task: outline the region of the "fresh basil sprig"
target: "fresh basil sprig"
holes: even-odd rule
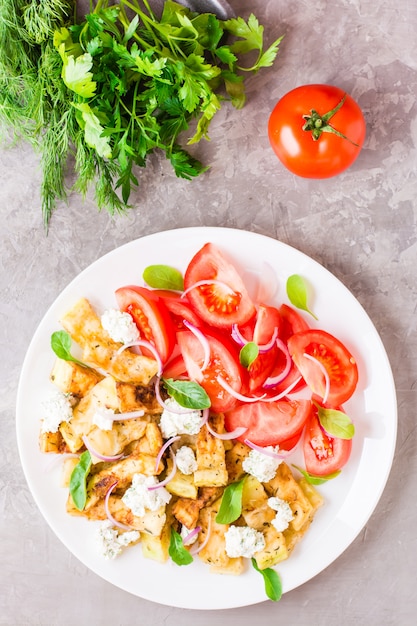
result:
[[[288,297],[290,301],[293,305],[299,309],[303,310],[310,314],[314,319],[318,319],[316,315],[309,309],[307,302],[307,285],[305,281],[301,276],[297,274],[293,274],[287,279],[286,288]]]
[[[342,470],[338,470],[334,472],[324,476],[319,476],[313,475],[304,470],[298,466],[294,464],[291,465],[298,470],[303,476],[308,483],[312,485],[319,485],[324,483],[335,478],[340,475],[341,471]]]
[[[51,337],[51,347],[54,353],[61,359],[67,361],[71,361],[85,368],[90,368],[88,366],[72,356],[70,351],[71,349],[72,341],[70,335],[65,331],[61,330],[53,333]]]
[[[86,483],[88,475],[89,474],[92,462],[90,451],[85,451],[80,456],[79,462],[72,471],[70,479],[69,490],[73,501],[77,509],[81,511],[84,510],[87,498],[87,490]]]
[[[146,267],[143,273],[143,278],[150,287],[157,289],[162,289],[178,291],[183,291],[184,287],[184,281],[183,276],[180,271],[172,267],[165,265],[151,265]]]
[[[170,557],[176,564],[180,566],[189,564],[193,562],[193,558],[189,551],[184,547],[183,541],[181,535],[172,528],[171,527],[170,542],[168,552]]]
[[[322,407],[315,402],[314,403],[317,408],[319,420],[321,425],[328,434],[339,439],[352,439],[355,432],[355,427],[348,415],[340,410]]]
[[[258,345],[254,342],[249,342],[244,345],[240,351],[239,358],[240,362],[245,368],[249,368],[250,366],[255,360],[259,354],[259,349]]]
[[[214,521],[221,524],[230,524],[240,517],[242,510],[242,496],[245,477],[239,481],[229,484],[224,490],[219,510]]]
[[[200,410],[208,408],[212,405],[209,397],[205,390],[196,382],[192,381],[175,380],[171,378],[167,379],[163,378],[162,381],[168,393],[180,406],[191,409]]]
[[[271,568],[259,569],[255,559],[253,557],[251,560],[254,569],[262,575],[264,579],[265,589],[266,594],[269,599],[276,602],[280,600],[282,596],[282,584],[279,575],[275,570]]]

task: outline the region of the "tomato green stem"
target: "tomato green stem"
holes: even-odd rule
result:
[[[335,107],[324,115],[320,115],[316,110],[312,109],[310,111],[310,115],[302,115],[305,122],[302,128],[305,131],[311,132],[312,138],[315,142],[320,138],[323,132],[332,133],[348,141],[357,147],[358,145],[346,136],[329,124],[329,120],[334,116],[336,112],[340,110],[346,99],[346,93],[343,97]]]

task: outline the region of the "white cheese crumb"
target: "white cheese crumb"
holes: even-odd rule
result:
[[[271,457],[256,450],[251,450],[248,456],[243,461],[242,466],[245,472],[252,475],[260,481],[258,482],[267,482],[275,477],[278,466],[282,463],[281,459]],[[266,446],[265,451],[278,452],[278,447]]]
[[[115,413],[114,414],[114,410],[103,406],[98,406],[96,409],[94,414],[92,418],[92,423],[102,430],[108,431],[112,429],[114,421],[113,417]]]
[[[126,490],[122,498],[123,503],[130,509],[135,516],[139,517],[143,517],[147,510],[155,511],[169,502],[171,498],[171,494],[163,487],[149,491],[148,487],[158,484],[158,480],[153,476],[147,476],[140,473],[134,474],[131,487]]]
[[[109,309],[104,312],[101,317],[101,323],[103,327],[115,342],[125,344],[134,342],[139,340],[140,334],[138,329],[129,313],[123,312],[116,309]]]
[[[182,525],[181,529],[180,534],[183,540],[185,540],[188,536],[193,531],[189,529],[184,525]],[[187,540],[187,545],[191,545],[195,543],[197,541],[198,537],[198,532],[196,532],[192,538],[188,541]]]
[[[73,415],[70,395],[56,390],[48,399],[42,403],[42,425],[41,429],[43,433],[50,432],[57,432],[60,424],[65,421],[69,422]]]
[[[192,448],[188,446],[182,446],[177,450],[176,455],[176,464],[178,469],[185,475],[190,475],[197,470],[198,466],[194,452]]]
[[[289,524],[294,518],[293,513],[290,507],[288,502],[278,497],[270,497],[268,500],[268,504],[271,508],[277,512],[275,518],[271,522],[278,532],[282,532],[288,528]]]
[[[181,406],[173,398],[169,398],[164,402],[168,408],[163,411],[160,420],[160,427],[163,437],[167,439],[180,434],[188,434],[192,435],[198,433],[202,424],[202,418],[201,411],[197,410],[191,410]],[[175,412],[168,411],[171,406]]]
[[[225,547],[227,555],[232,558],[241,557],[251,558],[255,553],[261,550],[265,547],[265,539],[263,533],[248,526],[244,526],[240,527],[231,525],[225,534]]]
[[[140,538],[140,533],[134,530],[121,533],[113,527],[111,521],[107,520],[101,524],[98,530],[97,537],[97,542],[101,553],[105,559],[110,560],[115,559],[122,551],[122,549],[131,543],[136,541]]]

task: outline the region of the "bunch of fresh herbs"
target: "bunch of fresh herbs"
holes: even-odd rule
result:
[[[84,195],[93,182],[99,209],[106,208],[112,215],[127,209],[132,187],[139,185],[134,169],[146,166],[147,155],[155,151],[162,151],[170,161],[177,176],[191,179],[207,169],[182,146],[180,135],[189,145],[207,139],[210,122],[226,98],[239,110],[245,103],[244,75],[272,65],[278,51],[280,38],[263,51],[263,28],[253,14],[246,20],[240,17],[223,21],[210,13],[197,14],[170,0],[166,1],[161,18],[155,16],[147,0],[121,0],[115,7],[106,0],[98,0],[83,20],[77,20],[76,2],[65,0],[2,0],[0,7],[0,120],[5,128],[19,138],[31,141],[40,154],[43,177],[41,192],[43,218],[47,225],[57,201],[66,197],[65,179],[70,156],[75,170],[75,189]]]

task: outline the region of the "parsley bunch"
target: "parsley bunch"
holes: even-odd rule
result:
[[[177,176],[191,179],[207,169],[184,148],[181,137],[190,145],[207,138],[210,122],[226,98],[239,110],[245,103],[244,75],[272,65],[277,53],[281,38],[263,51],[263,28],[252,13],[247,21],[240,17],[223,21],[210,13],[198,14],[171,0],[165,2],[162,17],[156,18],[147,0],[120,0],[119,4],[109,6],[108,0],[98,0],[94,9],[79,24],[75,18],[75,3],[62,0],[46,0],[42,3],[4,0],[0,12],[0,50],[4,42],[12,41],[14,49],[0,56],[0,116],[22,136],[34,142],[41,152],[43,174],[42,207],[45,223],[48,224],[57,199],[66,195],[64,182],[68,156],[74,153],[75,189],[84,195],[94,182],[98,207],[107,209],[112,215],[127,209],[132,188],[138,186],[135,167],[145,167],[148,154],[161,150],[170,161]],[[250,66],[242,62],[243,57],[251,59]]]

